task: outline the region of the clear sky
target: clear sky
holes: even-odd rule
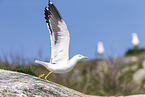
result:
[[[140,41],[140,47],[145,47],[145,0],[51,0],[59,10],[67,25],[70,32],[70,38],[71,36],[70,45],[70,57],[76,54],[80,54],[85,55],[92,59],[96,57],[97,42],[101,40],[104,44],[105,50],[105,57],[117,55],[122,56],[128,48],[132,48],[131,39],[131,33],[135,32],[138,34]],[[38,57],[38,51],[41,50],[42,52],[42,56],[49,58],[50,56],[50,39],[47,27],[45,22],[44,15],[44,9],[47,5],[48,0],[0,0],[0,56],[10,53],[17,54],[23,53],[27,57]]]

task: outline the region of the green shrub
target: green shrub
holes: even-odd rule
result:
[[[139,55],[143,53],[145,53],[145,49],[128,49],[125,54],[125,56],[126,56]]]

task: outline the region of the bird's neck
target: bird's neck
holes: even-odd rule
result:
[[[72,66],[70,67],[74,67],[76,65],[79,60],[74,57],[73,57],[69,60],[69,64]]]

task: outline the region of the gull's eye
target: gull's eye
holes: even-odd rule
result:
[[[81,55],[78,56],[81,57]]]

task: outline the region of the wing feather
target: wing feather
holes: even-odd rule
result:
[[[64,61],[68,61],[69,59],[69,43],[70,39],[69,32],[65,23],[62,17],[57,9],[52,2],[49,2],[49,7],[47,8],[45,8],[45,19],[49,29],[51,41],[51,62],[54,63],[58,63]]]

